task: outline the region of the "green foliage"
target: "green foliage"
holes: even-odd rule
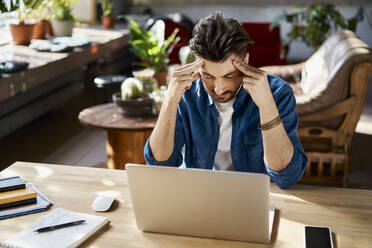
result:
[[[35,9],[44,1],[42,0],[10,0],[6,1],[2,0],[0,3],[0,9],[1,13],[17,11],[19,24],[23,22],[27,12],[33,9]],[[20,3],[24,2],[23,3],[23,4]]]
[[[7,8],[5,4],[5,2],[1,1],[0,2],[0,13],[2,13],[7,12]]]
[[[181,62],[182,66],[183,65],[190,63],[191,63],[196,60],[196,56],[195,55],[190,48],[190,45],[182,47],[179,51],[179,58]]]
[[[5,2],[1,1],[0,2],[0,13],[2,13],[7,12],[7,8],[5,4]]]
[[[0,3],[0,9],[1,13],[11,12],[15,11],[19,9],[20,1],[18,0],[8,0],[8,4],[4,3],[6,2],[2,0]]]
[[[113,0],[100,0],[102,12],[104,16],[108,16],[112,14],[113,4]]]
[[[292,24],[292,28],[287,35],[287,39],[284,45],[288,44],[295,40],[299,39],[309,46],[310,46],[316,49],[319,48],[329,35],[331,31],[338,31],[338,28],[347,29],[351,30],[355,32],[358,22],[363,20],[364,11],[362,7],[359,8],[355,16],[349,19],[345,19],[337,9],[334,4],[328,3],[317,3],[306,6],[300,5],[293,8],[291,14],[284,11],[275,19],[271,26],[271,28],[278,26],[281,22],[285,21]]]
[[[27,13],[27,17],[36,20],[50,20],[53,11],[52,8],[52,4],[50,1],[42,0],[40,4],[35,8],[31,11]]]
[[[142,27],[138,26],[140,25],[132,19],[129,18],[130,26],[130,38],[131,50],[141,61],[140,66],[146,68],[151,68],[157,72],[167,71],[167,65],[169,61],[168,57],[172,50],[174,45],[179,41],[179,37],[176,37],[179,29],[175,29],[173,33],[165,40],[154,33],[146,30]]]
[[[48,1],[49,6],[50,4],[50,8],[52,11],[52,18],[58,20],[73,20],[75,19],[72,13],[72,10],[77,1],[78,0],[51,0],[53,1]]]

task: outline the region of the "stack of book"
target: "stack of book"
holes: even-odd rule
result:
[[[0,219],[37,212],[44,211],[52,202],[43,195],[41,193],[35,186],[22,180],[20,177],[16,176],[15,177],[1,178],[0,181]]]
[[[0,210],[9,208],[19,206],[36,203],[37,199],[37,194],[31,187],[26,187],[26,183],[19,177],[12,177],[0,179]]]

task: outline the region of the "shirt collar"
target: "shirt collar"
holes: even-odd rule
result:
[[[209,106],[213,105],[214,104],[214,100],[212,96],[207,92],[209,102]]]
[[[236,97],[236,99],[233,105],[233,107],[234,111],[238,110],[244,103],[245,100],[246,102],[247,97],[251,97],[250,96],[244,88],[245,87],[242,87]],[[211,106],[214,104],[214,100],[212,96],[206,91],[203,83],[201,77],[200,80],[200,86],[198,87],[203,88],[208,97],[209,106]]]
[[[233,105],[234,111],[237,111],[242,105],[243,107],[245,100],[246,102],[248,97],[249,98],[250,96],[248,92],[243,88],[245,87],[242,87],[239,92]]]
[[[209,94],[206,90],[204,86],[204,84],[201,77],[195,82],[197,83],[196,86],[197,87],[196,90],[198,96],[201,97],[204,95],[207,95],[208,99],[208,103],[209,103],[208,105],[209,107],[213,105],[214,103],[214,99]]]

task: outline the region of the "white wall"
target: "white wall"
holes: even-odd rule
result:
[[[194,5],[151,5],[151,7],[154,11],[155,14],[165,14],[175,12],[180,12],[190,17],[195,21],[210,14],[215,11],[219,11],[228,17],[232,17],[242,22],[270,22],[285,9],[289,10],[292,8],[288,4],[283,2],[283,6],[277,5],[270,5],[266,6],[262,5],[253,5],[249,6],[241,5]],[[292,42],[288,57],[288,61],[303,61],[313,53],[313,50],[300,42]],[[356,34],[372,49],[372,27],[369,25],[367,17],[365,12],[364,20],[358,24]],[[354,0],[355,5],[345,5],[337,7],[341,12],[344,17],[349,18],[355,15],[356,12],[360,3]],[[372,106],[372,78],[371,76],[367,96],[367,105]],[[290,25],[284,22],[281,26],[281,38],[284,39],[286,34],[290,29]],[[364,1],[362,5],[372,13],[372,1]]]
[[[160,5],[152,5],[151,7],[155,14],[159,15],[176,12],[184,13],[195,21],[210,14],[215,11],[220,11],[227,17],[232,17],[242,22],[270,22],[285,9],[290,10],[291,6],[261,6],[231,5],[178,5],[167,5],[164,4]],[[288,60],[303,60],[312,54],[313,50],[300,42],[293,42],[288,56]],[[366,15],[364,21],[359,23],[356,32],[359,37],[372,48],[372,27],[369,26]],[[340,10],[344,17],[349,18],[355,14],[358,6],[339,6],[338,9]],[[285,34],[289,31],[290,25],[285,23],[281,25],[281,35],[282,39],[285,38]],[[372,6],[368,6],[369,9],[372,9]]]

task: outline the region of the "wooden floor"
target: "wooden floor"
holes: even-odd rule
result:
[[[70,165],[75,165],[97,167],[106,167],[106,162],[107,158],[105,144],[106,136],[106,132],[100,130],[87,128],[82,130],[74,136],[68,141],[42,159],[40,162],[45,163],[63,164]]]
[[[80,111],[86,107],[94,105],[93,88],[88,88],[80,95],[72,99],[62,108],[56,112],[53,112],[43,116],[0,140],[0,169],[4,168],[16,161],[24,161],[84,166],[105,167],[107,158],[105,148],[106,133],[102,130],[86,128],[79,123],[77,118]]]
[[[0,171],[16,161],[38,162],[71,165],[98,167],[105,167],[107,158],[105,149],[106,135],[106,131],[88,128],[81,125],[78,121],[77,117],[79,112],[86,107],[94,105],[92,89],[87,89],[80,95],[74,98],[60,110],[46,115],[42,117],[0,140]],[[370,87],[367,98],[367,102],[352,143],[351,154],[352,159],[348,179],[348,187],[372,189],[372,158],[370,146],[372,143],[372,87]]]

